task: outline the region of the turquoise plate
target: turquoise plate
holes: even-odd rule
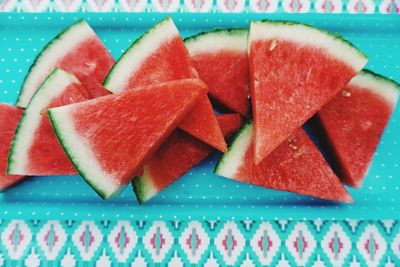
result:
[[[345,219],[349,218],[366,219],[400,219],[400,128],[395,126],[400,114],[400,109],[397,107],[385,132],[364,185],[360,190],[349,189],[355,200],[354,204],[336,204],[298,195],[275,191],[239,183],[213,175],[212,171],[218,155],[213,155],[153,199],[144,205],[139,206],[129,186],[120,196],[110,201],[102,201],[79,176],[34,177],[0,195],[0,214],[1,218],[50,219],[74,218],[79,219],[178,219],[278,219]],[[81,18],[86,19],[99,35],[116,59],[126,47],[149,27],[167,15],[158,13],[76,14],[45,14],[4,14],[0,16],[0,98],[2,102],[14,103],[23,79],[35,57],[47,42],[68,25]],[[305,15],[275,14],[268,15],[246,14],[171,14],[184,37],[189,35],[217,27],[246,27],[251,19],[289,19],[313,24],[333,32],[339,32],[351,41],[370,57],[368,68],[400,82],[400,18],[395,15],[325,15],[309,14]]]

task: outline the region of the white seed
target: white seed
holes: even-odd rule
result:
[[[351,95],[352,94],[348,91],[344,90],[342,92],[342,96],[346,97],[350,97]]]
[[[274,39],[271,43],[269,50],[271,51],[274,50],[278,43],[278,40]]]

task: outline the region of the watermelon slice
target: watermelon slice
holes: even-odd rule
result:
[[[253,124],[251,122],[242,127],[232,144],[228,152],[222,156],[216,168],[215,174],[243,182],[278,190],[282,190],[329,200],[341,202],[352,202],[352,199],[340,181],[325,161],[317,148],[301,128],[292,135],[258,165],[254,164]]]
[[[220,114],[216,116],[220,127],[223,133],[225,139],[227,139],[235,133],[236,133],[243,123],[243,119],[237,114]]]
[[[57,137],[76,168],[89,185],[103,198],[107,199],[117,194],[122,190],[141,169],[148,158],[163,142],[195,104],[200,94],[204,93],[207,89],[206,85],[198,79],[189,79],[163,83],[145,87],[138,90],[132,90],[62,107],[49,109],[48,112]]]
[[[373,155],[379,143],[382,134],[387,124],[396,104],[400,91],[400,85],[393,81],[369,71],[362,71],[355,77],[350,82],[335,99],[323,107],[323,109],[318,113],[320,121],[325,131],[327,138],[336,157],[339,169],[338,173],[345,183],[354,187],[360,187],[366,174],[372,160]]]
[[[147,32],[132,44],[131,46],[116,63],[108,75],[104,83],[104,87],[111,92],[118,92],[128,90],[137,90],[138,87],[163,82],[187,78],[198,78],[197,74],[195,70],[191,65],[190,57],[182,39],[176,27],[171,18],[166,18]],[[192,111],[181,123],[179,127],[183,130],[202,141],[222,151],[226,151],[227,147],[217,121],[210,102],[205,92]]]
[[[367,60],[366,56],[349,43],[336,35],[332,35],[324,31],[305,25],[291,22],[271,21],[253,21],[250,26],[249,37],[250,82],[254,122],[255,163],[259,163],[323,106],[335,97],[338,92],[363,68]]]
[[[132,184],[139,203],[144,203],[171,184],[189,170],[207,157],[213,150],[213,148],[195,138],[192,137],[179,129],[176,129],[146,163],[143,174],[139,177],[133,179]],[[239,129],[242,123],[241,115],[235,114],[218,115],[217,118],[225,137],[228,137]]]
[[[218,29],[213,31],[199,34],[185,39],[185,44],[189,51],[193,64],[197,71],[199,76],[209,87],[209,95],[217,104],[228,110],[239,113],[243,116],[247,116],[249,112],[249,78],[247,48],[247,39],[248,31],[244,29]]]
[[[90,99],[88,93],[75,76],[60,69],[56,68],[45,80],[33,96],[20,121],[13,140],[10,151],[8,167],[8,174],[31,175],[29,176],[38,175],[42,176],[49,175],[76,174],[77,172],[60,145],[55,135],[46,112],[48,108],[61,106]]]
[[[7,175],[6,173],[8,158],[9,151],[12,140],[19,121],[22,114],[23,110],[13,106],[1,103],[0,104],[0,160],[0,192],[15,184],[22,180],[25,176],[17,175]]]
[[[18,96],[17,106],[25,108],[29,102],[34,93],[47,76],[56,66],[74,74],[85,86],[90,93],[92,97],[108,94],[101,85],[106,75],[114,63],[114,60],[111,55],[96,34],[85,21],[81,20],[66,29],[47,44],[40,54],[38,55],[30,69],[23,83],[19,97]]]

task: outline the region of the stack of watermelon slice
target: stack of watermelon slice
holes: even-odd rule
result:
[[[215,170],[216,174],[242,182],[338,202],[352,202],[352,198],[343,185],[360,186],[399,95],[399,85],[388,79],[362,69],[367,61],[366,56],[341,37],[304,24],[281,21],[252,21],[249,29],[219,29],[197,35],[183,40],[171,18],[166,18],[138,38],[116,62],[87,23],[80,21],[69,27],[48,44],[32,65],[23,85],[16,107],[0,104],[0,148],[0,190],[4,190],[28,176],[79,174],[104,200],[114,197],[131,182],[139,203],[146,202],[216,150],[224,152]],[[340,169],[332,170],[318,149],[302,128],[303,124],[316,114]],[[237,131],[229,150],[225,140]],[[215,115],[212,104],[221,112],[231,114]]]

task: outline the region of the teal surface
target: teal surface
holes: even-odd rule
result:
[[[4,218],[49,219],[53,218],[100,219],[208,219],[265,219],[344,219],[348,218],[367,219],[400,219],[400,139],[400,129],[397,125],[399,120],[400,110],[397,108],[383,137],[364,185],[360,190],[349,189],[355,200],[354,204],[340,205],[287,193],[274,191],[234,182],[211,174],[218,155],[212,156],[152,200],[142,206],[138,205],[130,187],[125,190],[122,195],[110,201],[102,201],[79,176],[34,177],[1,195],[0,216]],[[0,19],[0,98],[2,102],[14,103],[23,79],[30,65],[46,43],[50,40],[61,30],[74,21],[83,18],[92,26],[116,59],[142,32],[167,15],[146,13],[126,14],[1,14]],[[305,15],[273,14],[268,15],[246,14],[223,15],[219,14],[171,14],[184,37],[189,35],[217,27],[239,27],[248,26],[249,20],[264,18],[294,20],[313,24],[333,32],[338,32],[350,40],[370,57],[368,68],[400,82],[400,21],[397,15],[326,15],[309,14]]]

